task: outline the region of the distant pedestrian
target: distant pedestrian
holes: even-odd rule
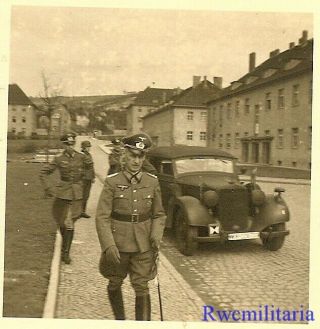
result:
[[[141,133],[123,139],[125,151],[124,156],[124,166],[119,173],[115,173],[107,176],[99,201],[96,214],[96,227],[102,251],[100,262],[100,271],[103,276],[109,279],[108,289],[108,295],[116,320],[125,320],[125,313],[121,288],[123,281],[128,274],[136,295],[135,302],[135,320],[151,320],[151,305],[148,284],[156,275],[155,259],[158,253],[164,229],[166,217],[162,205],[160,188],[157,176],[141,171],[146,152],[151,145],[151,141],[147,135]]]
[[[70,264],[71,260],[70,255],[70,251],[74,234],[74,223],[81,213],[82,207],[84,166],[87,161],[84,156],[84,155],[74,149],[74,146],[76,142],[76,135],[73,133],[69,133],[61,137],[61,140],[64,151],[62,154],[55,157],[52,162],[42,168],[40,174],[40,179],[45,189],[45,195],[52,196],[55,194],[52,211],[55,219],[58,225],[63,239],[62,250],[62,259],[65,264]],[[60,181],[54,194],[49,182],[49,176],[58,168],[60,175]]]
[[[95,180],[95,177],[94,164],[92,156],[90,153],[91,144],[90,141],[85,140],[87,141],[82,141],[81,146],[81,151],[84,155],[86,160],[85,163],[83,181],[83,195],[82,208],[82,212],[80,216],[84,218],[90,218],[91,216],[86,213],[86,210],[87,204],[90,194],[91,187]]]

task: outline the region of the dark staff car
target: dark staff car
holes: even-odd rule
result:
[[[186,255],[192,255],[200,242],[228,241],[236,240],[261,239],[263,245],[268,249],[274,251],[282,247],[285,237],[289,232],[286,228],[286,224],[289,220],[289,210],[281,194],[285,190],[279,187],[274,189],[274,194],[266,195],[255,182],[255,175],[251,176],[251,182],[244,183],[239,180],[236,167],[236,158],[227,152],[206,147],[186,146],[172,146],[170,147],[158,147],[149,152],[148,157],[150,161],[157,170],[162,196],[163,205],[167,213],[166,227],[173,229],[179,250]]]

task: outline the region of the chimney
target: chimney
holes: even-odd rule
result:
[[[308,31],[306,30],[305,29],[302,33],[302,42],[306,42],[308,39]]]
[[[207,76],[204,76],[203,79],[205,82],[207,80]]]
[[[278,49],[276,49],[270,52],[270,58],[275,56],[279,54],[280,52],[280,50]]]
[[[289,45],[289,49],[291,49],[295,47],[295,42],[290,42]]]
[[[220,89],[222,89],[222,77],[214,77],[213,80],[214,85]]]
[[[201,80],[201,76],[193,76],[193,87],[195,87],[199,84]]]
[[[252,72],[255,68],[256,54],[257,53],[253,52],[249,54],[249,72]]]

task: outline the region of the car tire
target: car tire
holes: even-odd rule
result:
[[[262,243],[265,248],[271,251],[275,251],[279,250],[283,246],[285,238],[285,236],[280,236],[282,237],[268,238],[261,238]],[[273,232],[283,231],[287,228],[285,228],[285,223],[280,223],[272,225],[265,230],[267,231],[271,230],[269,229],[271,228]]]
[[[192,238],[197,237],[198,233],[198,227],[188,225],[185,213],[180,209],[177,213],[175,220],[175,227],[174,225],[176,239],[178,248],[181,253],[187,256],[191,256],[198,247],[198,242]]]

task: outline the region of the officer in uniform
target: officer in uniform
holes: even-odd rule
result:
[[[92,156],[89,151],[90,151],[91,145],[90,141],[84,140],[86,141],[82,141],[81,146],[81,151],[84,155],[86,161],[85,162],[84,174],[83,181],[83,191],[82,212],[80,216],[81,217],[86,218],[90,218],[91,216],[86,213],[86,208],[89,197],[92,184],[94,183],[95,177],[94,165]]]
[[[128,273],[136,295],[135,302],[135,312],[136,320],[151,320],[151,307],[148,282],[156,276],[155,257],[158,252],[164,229],[166,217],[162,205],[160,188],[157,177],[141,170],[147,149],[151,146],[151,139],[146,135],[141,133],[123,139],[125,151],[124,157],[125,165],[121,171],[107,176],[99,201],[96,214],[96,227],[102,251],[100,262],[100,271],[103,276],[109,279],[108,289],[108,296],[116,319],[121,320],[125,319],[125,315],[121,290],[121,286]]]
[[[51,163],[41,169],[40,175],[40,179],[44,187],[46,195],[53,196],[49,182],[49,176],[58,168],[60,175],[60,181],[56,188],[55,198],[53,204],[52,213],[58,225],[63,239],[62,250],[62,259],[65,264],[70,264],[71,260],[69,255],[74,233],[74,223],[81,213],[83,193],[82,181],[84,172],[84,166],[87,161],[81,153],[76,151],[74,147],[76,140],[76,135],[73,133],[69,133],[61,137],[61,140],[64,150],[62,154],[55,157]]]

